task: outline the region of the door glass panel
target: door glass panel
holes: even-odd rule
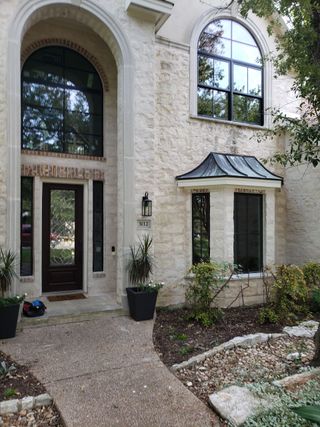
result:
[[[50,218],[50,265],[59,266],[57,265],[75,264],[75,190],[62,190],[56,189],[51,191]]]

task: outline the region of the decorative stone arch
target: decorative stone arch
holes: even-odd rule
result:
[[[197,116],[197,97],[198,75],[198,40],[203,30],[211,21],[221,19],[232,19],[238,22],[244,27],[248,29],[255,39],[263,57],[267,56],[270,52],[269,46],[260,28],[252,18],[248,17],[245,19],[237,12],[237,8],[233,6],[229,9],[224,9],[212,8],[201,16],[197,21],[192,32],[190,42],[190,114],[193,116]],[[270,61],[266,61],[264,65],[264,75],[263,79],[264,83],[264,110],[269,109],[272,105],[272,65]],[[265,114],[264,127],[269,128],[271,125],[271,120],[270,115]]]
[[[108,79],[100,63],[96,57],[90,53],[85,49],[72,41],[64,39],[56,38],[46,38],[37,41],[28,46],[21,54],[21,60],[22,66],[29,56],[36,51],[41,48],[49,46],[61,46],[69,48],[75,51],[80,54],[88,60],[95,68],[103,84],[104,90],[107,91],[109,90],[109,86]]]
[[[120,26],[111,15],[92,0],[24,0],[12,20],[8,36],[7,57],[7,89],[6,93],[7,115],[7,151],[8,155],[6,179],[7,205],[7,226],[6,243],[7,247],[18,253],[20,245],[20,208],[21,132],[21,44],[24,36],[28,29],[39,21],[58,16],[68,17],[88,26],[102,38],[108,45],[115,59],[118,70],[118,110],[117,119],[118,123],[117,154],[118,181],[117,185],[118,199],[118,228],[117,294],[118,302],[122,302],[127,279],[125,272],[125,264],[130,245],[134,240],[135,211],[134,186],[134,149],[133,126],[133,112],[134,68],[133,57],[129,43]]]

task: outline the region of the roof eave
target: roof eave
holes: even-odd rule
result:
[[[282,180],[276,179],[251,178],[231,177],[204,177],[202,178],[177,179],[177,186],[181,188],[205,188],[219,186],[239,186],[261,188],[259,189],[265,188],[274,189],[281,188],[283,183]]]

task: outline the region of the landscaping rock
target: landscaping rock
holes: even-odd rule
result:
[[[28,410],[33,408],[34,406],[34,397],[30,396],[28,396],[21,399],[21,410]]]
[[[298,352],[296,352],[288,354],[286,358],[291,361],[298,360],[302,358],[306,357],[306,354]]]
[[[35,407],[46,406],[52,405],[53,401],[50,395],[46,393],[44,394],[42,394],[36,397],[35,398]]]
[[[319,322],[314,321],[310,320],[312,321],[308,321],[302,322],[297,326],[290,327],[288,326],[283,329],[283,332],[287,334],[291,337],[293,336],[298,337],[313,338],[318,328]]]
[[[14,413],[18,412],[19,399],[14,399],[12,400],[4,401],[0,402],[0,414],[2,415],[10,413]]]
[[[308,381],[320,376],[320,368],[317,368],[300,374],[296,374],[273,382],[274,386],[282,387],[288,390],[291,390],[298,386],[302,385],[308,382]]]
[[[209,401],[215,411],[222,417],[236,426],[240,426],[245,422],[247,418],[256,414],[264,408],[264,409],[270,404],[265,400],[257,398],[247,389],[243,387],[231,386],[209,396]]]
[[[194,365],[203,361],[208,358],[212,357],[217,353],[235,348],[236,347],[251,347],[261,343],[267,342],[268,340],[282,337],[287,335],[286,334],[274,333],[276,334],[257,333],[255,334],[251,334],[240,337],[236,337],[212,349],[191,358],[179,364],[174,364],[171,368],[171,370],[175,371]]]

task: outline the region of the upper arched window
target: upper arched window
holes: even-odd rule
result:
[[[101,80],[97,72],[88,60],[78,53],[68,48],[60,46],[52,46],[42,48],[33,53],[25,63],[22,72],[22,149],[69,153],[82,155],[103,156],[103,92]]]
[[[198,44],[198,115],[239,122],[263,125],[263,80],[262,57],[256,42],[248,30],[237,22],[229,19],[220,19],[212,22],[204,28],[200,36]]]

